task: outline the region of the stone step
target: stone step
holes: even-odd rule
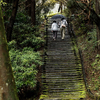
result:
[[[64,48],[58,48],[60,49],[54,48],[48,48],[50,49],[47,48],[48,51],[55,51],[53,50],[58,51],[56,50],[63,51],[72,52],[74,50],[71,48],[66,49]]]
[[[57,90],[59,91],[56,90],[52,91],[54,90],[49,90],[48,93],[57,93],[70,92],[74,92],[83,91],[81,89],[79,90]],[[46,90],[42,91],[45,92],[45,91]]]
[[[76,90],[72,89],[74,90],[48,90],[49,92],[47,93],[57,93],[70,92],[79,92],[83,90],[80,89]],[[44,91],[43,90],[43,92],[44,92]]]
[[[53,74],[51,75],[52,74],[47,74],[42,76],[42,79],[73,79],[73,78],[76,79],[84,78],[83,77],[82,73],[77,73],[76,75],[74,74],[75,75],[71,74],[65,74],[67,75],[59,74],[57,75]],[[79,76],[79,74],[80,74],[80,75]],[[59,78],[57,78],[57,77],[58,77]]]
[[[68,73],[64,72],[63,72],[61,73],[47,73],[44,75],[43,73],[42,76],[43,74],[42,78],[46,79],[46,78],[50,79],[48,78],[56,79],[54,78],[58,77],[58,79],[74,79],[72,78],[78,79],[78,76],[82,77],[82,75],[83,77],[82,72],[74,72],[70,73],[72,72],[66,72]]]
[[[76,86],[76,89],[81,88],[82,90],[83,84],[77,85],[79,84],[75,84],[76,82],[75,81],[70,84],[70,80],[69,82],[61,82],[63,83],[58,82],[60,83],[56,82],[53,83],[47,82],[48,83],[44,82],[42,84],[42,90],[45,90],[49,88],[75,88]],[[66,85],[67,86],[64,85],[65,83]],[[56,87],[55,85],[56,83]]]
[[[65,47],[54,45],[56,46],[48,46],[47,49],[54,49],[55,47],[55,50],[68,50],[65,48],[68,48],[72,50],[72,47],[64,46]]]
[[[51,56],[55,56],[53,57],[57,56],[55,57],[61,59],[59,57],[63,56],[65,58],[71,57],[70,56],[75,58],[74,53],[67,53],[67,50],[66,52],[60,51],[62,52],[50,52],[52,51],[49,52],[48,50],[47,54],[46,52],[48,59],[50,55],[51,58]]]
[[[78,69],[74,68],[64,68],[60,70],[59,68],[50,68],[46,67],[45,69],[46,71],[44,72],[54,72],[54,74],[56,70],[56,73],[61,73],[65,72],[63,73],[74,72],[78,72],[76,73],[81,72],[82,72],[82,69],[80,68],[81,69],[77,68]]]
[[[65,36],[64,40],[61,39],[61,35],[57,35],[57,37],[55,41],[57,42],[52,42],[54,41],[51,40],[50,42],[57,43],[58,42],[63,43],[65,43],[66,40],[66,43],[72,43],[71,38],[70,37],[65,35]],[[53,35],[51,34],[49,35],[48,35],[45,37],[49,39],[47,40],[52,39],[53,39]]]
[[[76,66],[79,66],[79,65],[82,66],[80,65],[80,62],[70,61],[70,60],[65,60],[65,61],[61,60],[60,61],[59,60],[53,60],[53,61],[47,60],[46,64],[51,64],[55,66],[59,66],[59,67],[62,67],[59,65],[64,64],[66,67],[70,67],[71,65],[74,66],[76,64]],[[78,65],[79,64],[79,65]]]
[[[52,54],[53,53],[57,54],[57,55],[60,54],[61,55],[62,54],[62,55],[65,54],[66,57],[66,53],[67,55],[73,55],[74,54],[74,51],[72,50],[71,51],[70,50],[67,51],[67,50],[64,51],[63,50],[59,50],[59,49],[54,51],[53,50],[49,50],[46,52],[47,54]],[[70,51],[70,52],[69,52]]]
[[[54,49],[56,47],[66,47],[66,50],[69,46],[71,49],[72,45],[73,44],[64,44],[66,43],[61,44],[57,43],[59,44],[48,44],[48,47],[52,47],[53,45]]]
[[[48,38],[52,38],[53,36],[52,32],[51,34],[48,34],[47,36]],[[70,39],[70,36],[66,34],[65,35],[65,39]],[[61,34],[57,34],[57,39],[59,39],[60,38],[61,40]]]
[[[69,77],[69,78],[77,76],[78,77],[80,75],[76,74],[72,74],[64,73],[66,74],[61,73],[63,74],[58,74],[57,77]],[[56,75],[54,74],[49,74],[49,73],[44,76],[46,77],[56,77]],[[80,76],[82,76],[81,74]]]
[[[73,78],[72,77],[64,77],[63,78],[61,76],[57,78],[57,76],[52,77],[52,76],[49,76],[47,77],[46,76],[41,79],[43,80],[44,83],[46,80],[51,80],[51,83],[53,80],[58,80],[56,82],[60,83],[61,82],[61,80],[64,80],[62,82],[65,82],[65,81],[74,81],[74,80],[80,81],[80,80],[83,80],[83,77],[81,76],[80,77],[75,77],[74,75]],[[43,79],[44,79],[44,80]],[[59,80],[60,80],[60,81]],[[54,82],[53,82],[54,83]]]
[[[66,62],[68,63],[64,62],[62,63],[60,62],[54,63],[50,62],[52,63],[46,63],[46,66],[43,67],[50,67],[48,66],[53,67],[57,68],[55,67],[62,68],[81,68],[81,66],[79,67],[76,63],[68,62],[70,63]]]
[[[71,75],[64,75],[63,76],[60,74],[60,75],[50,75],[50,74],[48,74],[44,76],[44,75],[42,79],[52,79],[53,81],[54,79],[58,79],[59,80],[59,79],[67,79],[67,80],[70,80],[74,78],[76,80],[78,79],[78,80],[81,80],[82,75],[80,75],[80,78],[75,77],[75,75],[73,75],[71,74]],[[59,78],[55,78],[55,77],[59,77]],[[78,74],[76,76],[78,76]],[[62,78],[65,77],[65,78]],[[73,78],[72,77],[73,77]]]
[[[74,58],[75,60],[75,57],[72,53],[71,55],[66,53],[66,56],[62,54],[60,55],[56,55],[56,53],[53,55],[47,55],[47,57],[45,58],[50,59],[48,58],[57,59],[66,59],[70,58],[73,59]]]
[[[76,92],[72,92],[68,93],[70,92],[64,93],[50,93],[46,98],[45,96],[48,94],[44,92],[44,97],[42,95],[42,99],[38,99],[41,100],[80,100],[80,97],[82,100],[82,97],[78,95],[81,95],[83,93],[81,91],[77,93]]]
[[[73,70],[69,69],[71,70],[64,69],[66,70],[63,70],[59,71],[61,70],[50,69],[46,69],[45,73],[49,74],[50,72],[52,75],[56,75],[55,74],[59,76],[60,75],[64,74],[68,75],[69,72],[69,76],[71,74],[76,74],[74,73],[81,74],[82,74],[82,70],[75,70],[71,69]]]
[[[64,95],[68,96],[66,95],[74,95],[72,96],[80,94],[84,91],[80,90],[82,91],[76,92],[72,91],[68,92],[58,92],[52,93],[51,91],[49,96],[52,95],[50,96],[56,97],[57,96],[58,97],[62,95],[63,96]],[[47,91],[43,91],[44,95],[48,94],[47,93]],[[43,100],[44,100],[44,99],[43,98]],[[57,100],[58,100],[58,99],[57,98]]]
[[[60,73],[67,72],[65,73],[72,72],[70,73],[75,72],[80,72],[80,70],[76,71],[78,70],[58,70],[50,69],[46,69],[46,71],[44,72],[49,73]]]
[[[66,72],[68,73],[64,72],[60,73],[61,72],[57,73],[46,73],[46,77],[47,75],[50,76],[54,75],[57,76],[62,75],[62,77],[65,77],[73,75],[78,75],[78,73],[76,72]]]
[[[76,66],[78,67],[74,67],[70,66],[72,67],[64,66],[56,66],[52,65],[54,66],[45,66],[44,68],[47,70],[53,70],[57,71],[55,70],[61,71],[59,70],[64,71],[64,70],[67,71],[72,71],[70,70],[75,71],[82,71],[81,67]]]
[[[72,66],[76,65],[76,62],[68,62],[64,61],[66,62],[62,61],[64,62],[46,62],[46,64],[50,64],[57,65],[57,66],[61,64],[66,65],[69,67],[72,65]]]
[[[62,66],[64,67],[60,66],[46,66],[45,69],[50,70],[63,70],[61,71],[65,70],[69,70],[70,72],[70,70],[75,71],[82,71],[81,66],[80,68],[78,67],[70,67]]]
[[[63,66],[57,65],[59,66],[54,65],[48,66],[50,65],[47,65],[43,67],[42,68],[41,70],[45,69],[46,70],[63,70],[61,71],[66,70],[66,71],[69,70],[69,71],[72,70],[73,71],[74,70],[78,71],[82,71],[81,66],[77,67],[79,66],[75,66],[74,68],[74,65],[70,67],[70,65]]]
[[[57,68],[57,70],[60,69],[65,70],[63,69],[68,70],[79,70],[83,68],[80,66],[75,65],[77,64],[69,64],[71,65],[67,64],[66,65],[56,64],[50,64],[52,63],[48,64],[45,66],[43,67],[46,68],[50,69],[48,68],[52,69],[52,68],[56,70]]]
[[[71,87],[73,86],[67,87],[62,87],[64,88],[60,87],[50,87],[48,86],[44,89],[42,90],[47,91],[55,91],[59,92],[57,91],[62,92],[62,91],[65,92],[70,91],[71,92],[72,90],[72,93],[74,89],[74,91],[78,90],[76,91],[80,90],[79,91],[81,90],[82,92],[82,87],[81,86],[79,87]]]
[[[72,91],[62,92],[64,91],[61,92],[57,91],[53,92],[51,91],[47,92],[49,93],[49,96],[56,97],[56,96],[59,97],[62,95],[63,96],[64,95],[68,96],[66,95],[72,95],[72,96],[81,94],[83,91],[81,90],[79,91],[78,89],[78,92]],[[44,95],[48,94],[47,93],[46,89],[44,92],[43,90]],[[71,99],[71,98],[70,97],[70,99]]]
[[[61,62],[61,63],[66,62],[66,63],[73,62],[74,64],[75,60],[73,57],[72,60],[70,58],[64,59],[65,58],[60,59],[62,58],[58,59],[60,58],[56,59],[55,59],[51,57],[52,58],[46,59],[46,61],[47,63],[52,62],[56,62],[54,63]]]
[[[64,63],[62,62],[67,63],[76,63],[75,60],[72,60],[72,61],[69,59],[64,59],[66,60],[60,59],[47,59],[46,62],[49,63],[55,63],[55,64],[59,62],[60,63]]]
[[[47,62],[49,63],[46,62],[47,65],[41,68],[47,68],[49,64],[50,65],[51,65],[56,68],[57,66],[58,68],[63,66],[63,68],[69,67],[74,68],[73,66],[76,66],[77,69],[77,67],[81,68],[82,67],[73,62]],[[63,64],[62,66],[60,65]]]
[[[81,81],[83,79],[81,78],[72,78],[68,77],[64,78],[55,78],[49,77],[51,78],[48,77],[43,79],[47,80],[45,81],[48,82],[54,82],[52,83],[57,82],[62,82],[75,81]]]
[[[65,44],[63,43],[68,44],[72,44],[71,40],[69,38],[69,40],[65,38],[63,41],[61,38],[56,38],[58,39],[54,41],[51,36],[50,40],[48,40],[47,44],[52,44],[50,43],[54,44],[52,43],[61,44]]]
[[[68,72],[72,71],[73,72],[78,71],[76,72],[81,71],[82,71],[81,67],[79,68],[72,68],[74,67],[68,68],[62,68],[52,67],[54,68],[50,67],[52,68],[48,67],[46,67],[44,68],[48,71],[58,71],[56,72],[60,71],[58,72],[63,71]]]
[[[46,90],[51,91],[55,91],[59,92],[57,91],[61,92],[64,91],[62,92],[71,91],[69,92],[78,91],[82,91],[81,87],[66,87],[68,88],[64,87],[66,88],[56,87],[58,88],[54,87],[56,88],[49,87],[48,86]],[[45,90],[44,89],[44,91],[45,91]]]
[[[67,39],[66,36],[64,40],[61,39],[61,37],[58,37],[57,40],[54,41],[52,37],[49,37],[48,40],[48,42],[58,42],[59,43],[60,42],[67,43],[71,42],[71,39]]]
[[[68,81],[70,82],[67,81],[67,82],[68,83],[59,81],[55,82],[51,81],[52,82],[46,82],[46,80],[44,78],[42,81],[42,85],[43,83],[45,88],[48,86],[53,86],[66,87],[70,87],[71,85],[71,87],[75,86],[73,87],[78,86],[78,83],[80,80],[76,81],[78,82],[73,81],[72,82]],[[79,86],[83,86],[83,81],[82,79],[80,84],[79,82],[80,85]]]
[[[58,76],[50,77],[51,76],[47,77],[46,76],[41,79],[43,79],[47,80],[45,79],[49,80],[53,79],[51,80],[62,80],[60,79],[65,80],[63,79],[67,80],[65,79],[69,80],[67,79],[72,80],[70,79],[75,80],[83,80],[83,77],[79,76],[81,77],[74,77],[76,76],[70,77],[56,77]]]
[[[65,31],[65,35],[66,37],[70,37],[70,33],[69,35],[66,29]],[[49,36],[47,35],[51,35],[52,37],[53,33],[54,32],[49,32],[45,35]],[[61,37],[61,33],[59,29],[57,32],[58,37],[60,35]]]
[[[43,87],[42,88],[44,89],[48,87],[48,86],[50,87],[62,87],[60,88],[65,87],[77,87],[75,86],[79,87],[78,86],[80,87],[81,86],[82,88],[83,84],[79,84],[76,82],[84,82],[81,80],[77,80],[79,81],[66,81],[60,82],[62,81],[57,82],[59,81],[55,82],[43,81],[42,83]],[[67,86],[64,85],[65,83],[66,85]],[[77,83],[77,84],[76,85],[76,83]],[[56,86],[55,85],[56,83]]]
[[[69,43],[57,42],[53,42],[55,43],[50,42],[49,41],[48,46],[55,46],[53,45],[62,46],[71,46],[69,47],[73,46],[73,44],[68,42]],[[56,41],[56,40],[55,39],[55,41]],[[64,41],[64,40],[63,39],[63,41]]]
[[[63,41],[61,38],[61,34],[57,34],[57,40],[59,40],[55,42],[64,42],[65,44],[65,40],[66,40],[71,43],[72,43],[71,39],[69,35],[65,34],[65,39]],[[45,36],[48,40],[52,38],[53,38],[53,34],[48,34]],[[53,42],[53,41],[52,40],[52,42]]]
[[[67,44],[72,43],[71,40],[72,39],[67,39],[66,37],[63,41],[61,38],[62,37],[59,37],[55,40],[53,40],[53,37],[49,37],[47,41],[47,43],[52,43],[50,42],[55,43],[55,42],[60,43],[67,43],[65,44],[69,43]]]
[[[67,46],[61,47],[63,46],[53,45],[55,46],[51,45],[53,46],[48,46],[47,49],[51,49],[55,48],[55,50],[65,50],[63,51],[67,50],[66,51],[68,50],[65,48],[70,48],[68,49],[72,50],[72,47]]]
[[[39,99],[39,100],[70,100],[68,97],[65,97],[63,98],[63,97],[53,97],[53,98],[52,97],[51,98],[50,97],[45,99]],[[73,98],[73,100],[81,100],[77,97],[77,98]],[[72,99],[71,100],[72,100]]]
[[[62,62],[66,63],[77,63],[77,64],[81,62],[76,60],[78,59],[71,58],[73,59],[71,60],[70,58],[64,59],[63,58],[61,59],[57,58],[59,59],[55,59],[51,57],[52,58],[46,59],[46,63],[49,64],[49,63],[53,63],[57,64],[59,62],[60,63],[64,63]],[[78,62],[76,62],[76,61],[77,61]]]
[[[56,83],[51,84],[49,81],[48,84],[45,83],[42,83],[42,90],[45,90],[46,91],[47,89],[51,89],[52,88],[53,89],[53,88],[56,88],[57,89],[57,88],[60,89],[61,88],[65,89],[66,88],[70,90],[73,88],[73,89],[79,89],[79,88],[82,89],[83,85],[81,84],[80,85],[75,84],[76,82],[72,82],[73,84],[71,84],[67,82],[67,83],[66,82],[62,82],[63,84],[61,84],[56,82]],[[66,86],[63,85],[63,84],[66,84]],[[55,84],[58,84],[55,86]],[[70,89],[70,88],[72,88]],[[49,84],[50,84],[50,85]]]
[[[55,55],[59,56],[60,55],[65,55],[63,56],[68,55],[66,56],[74,55],[74,52],[72,51],[69,52],[68,50],[68,52],[66,51],[59,50],[59,53],[56,49],[56,51],[49,51],[49,50],[45,53],[48,55]],[[59,57],[59,59],[60,59],[60,58]]]
[[[78,89],[78,86],[81,87],[83,86],[83,84],[79,84],[81,85],[77,84],[76,85],[76,81],[71,81],[73,82],[69,81],[65,82],[67,81],[63,82],[59,81],[61,82],[56,81],[58,82],[51,82],[51,83],[47,81],[43,81],[42,84],[43,87],[41,88],[45,89],[49,87],[54,88],[61,88],[59,87],[64,88],[66,87],[67,88],[77,87]],[[80,82],[83,82],[81,81],[77,80]],[[56,84],[56,85],[55,86],[55,84]],[[64,86],[64,84],[65,84],[65,85]]]
[[[70,34],[67,33],[67,29],[65,32],[65,36],[69,38],[70,38]],[[52,37],[53,33],[54,32],[48,32],[47,36],[48,35],[51,35]],[[57,32],[58,33],[56,34],[61,36],[60,30],[58,30]]]
[[[74,72],[78,72],[76,73],[80,72],[81,74],[82,70],[83,69],[74,70],[76,69],[60,69],[62,70],[58,69],[54,69],[46,68],[46,71],[44,72],[49,73],[65,73]]]
[[[61,50],[57,49],[59,50],[55,49],[47,49],[47,52],[45,53],[50,52],[57,52],[55,53],[63,52],[70,53],[74,53],[74,50],[70,49],[65,50]]]

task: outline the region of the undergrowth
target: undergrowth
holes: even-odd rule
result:
[[[24,14],[18,15],[17,14],[16,22],[15,22],[13,31],[12,36],[12,41],[9,42],[8,45],[9,52],[12,66],[13,71],[16,85],[18,93],[22,92],[23,94],[24,95],[25,95],[24,93],[27,92],[27,88],[29,90],[35,88],[37,83],[37,75],[38,71],[37,68],[41,66],[43,64],[41,55],[40,50],[41,52],[44,48],[44,42],[45,44],[44,36],[44,32],[45,32],[43,28],[42,29],[40,25],[32,26],[33,25],[29,24],[30,20],[30,18],[25,16]],[[19,16],[21,17],[18,17]]]
[[[42,60],[41,62],[42,58],[40,56],[39,52],[32,51],[34,50],[32,48],[28,48],[24,47],[22,51],[13,49],[12,48],[9,52],[10,56],[13,70],[15,80],[18,92],[20,92],[19,90],[24,86],[28,86],[32,88],[36,86],[36,77],[38,70],[37,71],[37,66],[41,66],[42,64]]]
[[[87,33],[87,37],[86,35],[82,35],[82,36],[78,38],[78,42],[80,49],[81,47],[83,59],[84,65],[85,70],[86,78],[89,88],[94,95],[100,95],[100,56],[97,52],[97,38],[96,38],[97,36],[96,29],[91,30],[93,31]]]

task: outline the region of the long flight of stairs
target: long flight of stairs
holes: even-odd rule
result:
[[[85,88],[83,80],[82,68],[81,68],[80,64],[77,63],[77,60],[74,54],[73,47],[70,36],[67,31],[67,28],[66,31],[66,35],[64,40],[61,40],[61,38],[60,29],[59,29],[57,37],[57,40],[54,41],[52,38],[52,33],[49,26],[48,31],[48,44],[46,54],[47,54],[46,59],[46,63],[43,70],[42,75],[42,93],[39,99],[40,100],[79,100],[83,98],[85,98]],[[52,24],[48,25],[51,26],[51,25]]]

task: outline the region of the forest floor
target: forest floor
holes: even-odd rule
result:
[[[88,86],[88,87],[92,93],[96,96],[99,96],[100,94],[100,59],[99,61],[100,57],[100,56],[97,51],[96,46],[95,48],[93,44],[90,39],[90,41],[87,41],[87,37],[86,39],[83,35],[83,37],[79,37],[78,40],[78,45],[79,47],[82,51],[83,63],[85,71],[86,79]],[[93,99],[89,99],[89,98],[86,100],[91,100]]]

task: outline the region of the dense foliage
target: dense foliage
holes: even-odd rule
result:
[[[36,26],[37,27],[32,27],[32,25],[28,23],[24,24],[25,21],[20,22],[20,20],[17,24],[15,23],[12,36],[12,41],[11,41],[8,43],[9,51],[10,56],[13,70],[16,84],[18,91],[19,93],[21,88],[22,89],[25,86],[33,88],[35,87],[37,82],[36,77],[36,76],[38,72],[37,67],[42,65],[43,64],[42,59],[40,55],[42,54],[38,52],[40,51],[38,50],[42,50],[41,49],[44,45],[44,40],[41,36],[41,35],[38,30],[37,32],[38,27]],[[24,20],[25,20],[24,16],[23,18],[19,17]],[[17,19],[16,19],[17,21],[19,20]]]
[[[100,38],[98,36],[100,35],[100,29],[98,32],[99,25],[96,24],[96,19],[98,22],[98,24],[100,20],[98,20],[100,17],[99,18],[100,13],[100,2],[97,0],[99,2],[97,2],[93,0],[92,1],[86,0],[68,0],[67,7],[68,7],[68,11],[70,11],[69,15],[70,13],[71,22],[73,25],[73,29],[74,27],[75,34],[77,38],[78,46],[82,52],[83,62],[83,63],[85,70],[86,78],[88,86],[88,90],[89,88],[90,90],[95,96],[99,96],[100,94],[100,84],[99,86],[100,82],[100,66],[99,68],[100,60],[100,54],[99,50],[100,42]],[[98,8],[96,7],[97,5],[95,4],[97,4],[99,5]],[[95,17],[92,16],[96,15],[95,16]],[[98,11],[99,13],[96,12]],[[98,34],[99,31],[99,35]]]
[[[18,50],[16,50],[12,48],[10,51],[9,51],[12,64],[12,66],[14,74],[16,84],[17,88],[17,89],[21,89],[24,85],[27,86],[31,87],[31,88],[36,86],[36,77],[38,70],[37,71],[37,66],[41,66],[42,64],[41,58],[39,52],[34,52],[32,48],[23,48],[23,49],[22,51]]]
[[[44,46],[44,42],[45,42],[44,38],[44,34],[45,34],[44,28],[41,29],[41,20],[43,21],[42,17],[37,14],[36,20],[36,24],[34,27],[31,22],[31,18],[28,14],[26,10],[25,12],[26,9],[23,9],[24,5],[23,6],[19,6],[18,11],[16,15],[16,17],[13,28],[11,39],[12,40],[8,42],[8,46],[11,62],[14,75],[16,85],[18,93],[20,94],[21,90],[25,91],[24,88],[24,87],[33,89],[34,88],[36,87],[37,81],[37,76],[38,70],[37,68],[41,66],[43,63],[40,51],[43,50]],[[12,2],[8,2],[6,6],[2,7],[3,11],[5,26],[6,29],[8,24],[9,23],[9,19],[11,15],[12,11],[12,7],[13,3]],[[25,2],[23,1],[19,3],[23,3],[21,5]],[[42,34],[41,32],[42,30]]]

